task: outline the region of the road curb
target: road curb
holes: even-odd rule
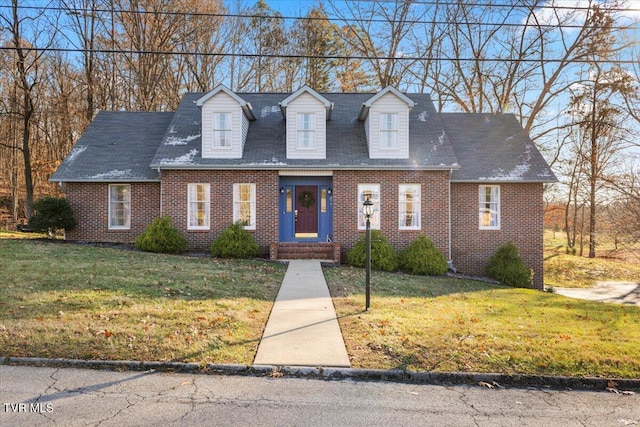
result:
[[[447,372],[420,372],[396,369],[391,370],[318,367],[260,365],[206,364],[177,362],[89,360],[54,358],[12,357],[0,357],[0,365],[112,370],[117,371],[150,371],[218,375],[237,375],[279,378],[284,377],[332,380],[383,381],[422,384],[449,385],[480,385],[492,388],[540,388],[560,390],[605,390],[610,387],[610,381],[614,381],[616,390],[640,391],[640,379],[630,379],[533,375],[485,373]]]

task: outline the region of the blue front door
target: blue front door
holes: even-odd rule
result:
[[[332,206],[332,177],[280,177],[280,197],[279,206],[280,214],[279,218],[280,242],[321,242],[332,241],[333,237]]]

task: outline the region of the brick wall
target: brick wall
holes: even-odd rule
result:
[[[78,241],[132,243],[139,234],[159,215],[160,197],[160,183],[131,183],[131,226],[129,230],[112,230],[108,229],[109,189],[109,183],[64,183],[64,192],[73,210],[75,219],[78,223],[75,229],[66,233],[66,239]]]
[[[256,183],[256,230],[251,232],[264,253],[268,253],[270,244],[278,240],[278,225],[279,177],[277,171],[244,170],[232,171],[186,171],[164,170],[162,174],[162,214],[172,217],[175,225],[187,238],[191,249],[203,250],[208,251],[213,240],[233,222],[233,183]],[[211,211],[210,230],[187,230],[187,206],[188,202],[187,191],[188,183],[210,183],[210,193]]]
[[[452,240],[454,265],[461,273],[476,275],[484,275],[484,269],[489,258],[499,246],[510,240],[516,245],[526,265],[534,270],[534,288],[543,289],[543,184],[500,184],[501,200],[501,230],[479,230],[478,208],[478,184],[452,183]]]
[[[333,178],[334,210],[334,240],[342,245],[343,257],[364,231],[358,229],[358,210],[363,209],[358,204],[358,185],[363,183],[380,184],[381,224],[381,234],[398,250],[402,250],[418,236],[423,234],[430,238],[445,256],[448,257],[448,171],[336,171]],[[399,230],[399,215],[398,208],[399,184],[421,184],[422,195],[421,202],[422,214],[421,218],[422,228],[418,230]]]

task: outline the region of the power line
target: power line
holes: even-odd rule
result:
[[[348,23],[354,22],[375,23],[395,23],[402,22],[414,24],[440,25],[453,23],[457,24],[505,27],[520,27],[527,28],[538,26],[522,23],[482,22],[459,21],[425,20],[421,19],[397,21],[378,18],[362,18],[330,17],[286,16],[278,14],[272,15],[264,15],[245,13],[225,13],[178,11],[156,11],[95,8],[69,8],[58,6],[18,6],[18,9],[57,12],[62,12],[76,15],[113,14],[128,14],[194,17],[258,19],[273,19],[307,21],[338,21]],[[486,8],[497,6],[510,9],[525,8],[531,12],[531,6],[521,5],[494,5],[483,3],[465,3],[465,6]],[[534,9],[546,9],[580,11],[588,11],[592,9],[584,6],[543,6],[536,6]],[[539,24],[539,27],[582,28],[582,25],[574,24]],[[413,4],[452,6],[460,5],[458,3],[448,2],[421,1]],[[618,12],[640,12],[640,8],[608,8],[607,11]],[[612,29],[619,30],[640,29],[636,26],[613,26]],[[378,0],[355,0],[361,2],[372,2]],[[0,5],[0,9],[11,7],[4,5]]]
[[[460,57],[460,58],[441,56],[428,57],[412,56],[391,57],[387,56],[341,55],[318,55],[296,54],[232,53],[210,52],[184,52],[153,50],[100,49],[60,48],[48,47],[44,48],[32,47],[20,47],[26,51],[73,53],[92,53],[113,54],[146,55],[189,56],[203,56],[249,58],[290,59],[316,59],[339,60],[367,60],[390,61],[423,61],[478,62],[484,63],[495,62],[532,63],[540,63],[541,59],[499,58],[482,58]],[[546,63],[557,63],[568,62],[584,64],[598,63],[607,64],[637,64],[638,60],[599,60],[578,58],[569,60],[550,58],[541,60]],[[8,51],[14,50],[18,48],[2,46],[0,51]]]

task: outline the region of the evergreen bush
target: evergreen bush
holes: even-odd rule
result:
[[[510,241],[498,248],[494,255],[490,258],[486,268],[486,275],[491,278],[497,280],[503,284],[516,287],[532,287],[533,272],[530,268],[526,267],[514,243]]]
[[[46,196],[36,201],[33,205],[34,213],[29,222],[29,227],[38,232],[46,232],[51,238],[55,237],[56,231],[61,229],[72,230],[76,224],[71,206],[66,198],[61,198],[50,196]]]
[[[211,246],[211,254],[213,257],[228,258],[253,258],[259,254],[259,246],[255,241],[251,233],[246,230],[242,222],[237,222],[232,224],[217,237],[213,242]]]
[[[163,253],[181,253],[186,251],[188,247],[188,243],[185,237],[181,235],[179,231],[173,226],[172,219],[167,216],[162,217],[158,217],[135,239],[135,247],[140,250],[148,252]]]
[[[448,264],[443,254],[439,251],[431,240],[422,234],[417,238],[405,249],[400,253],[399,260],[400,268],[405,271],[411,274],[422,275],[442,275],[446,273],[448,269]]]
[[[398,259],[395,249],[388,243],[379,230],[371,230],[371,268],[376,270],[389,271],[394,271],[398,269]],[[366,259],[366,237],[364,234],[347,253],[347,258],[349,266],[361,267],[365,267]]]

